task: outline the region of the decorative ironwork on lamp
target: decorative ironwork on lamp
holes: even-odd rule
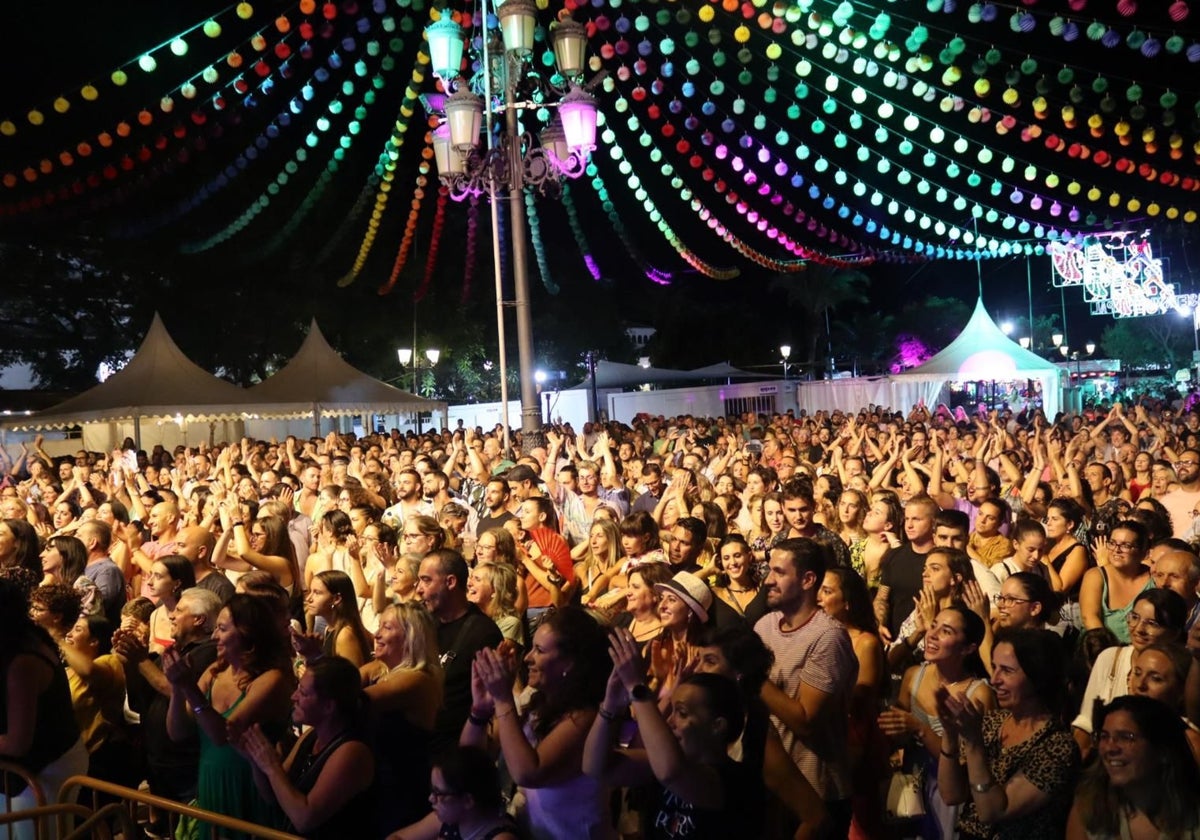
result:
[[[569,19],[552,24],[549,37],[559,75],[547,79],[529,68],[537,22],[537,7],[534,0],[507,0],[495,10],[500,29],[484,34],[480,67],[490,68],[493,57],[503,57],[501,80],[490,86],[487,71],[464,80],[461,73],[465,32],[462,27],[445,17],[426,28],[433,71],[450,95],[427,94],[420,97],[427,110],[445,120],[434,132],[434,148],[439,177],[456,200],[490,191],[489,187],[514,190],[529,185],[544,194],[556,192],[562,179],[580,178],[586,167],[588,154],[596,146],[597,102],[580,83],[585,64],[587,33],[585,26]],[[483,143],[484,117],[509,112],[539,111],[554,108],[558,113],[537,136],[506,119],[504,130]]]

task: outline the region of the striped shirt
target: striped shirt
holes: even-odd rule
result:
[[[798,768],[823,798],[830,801],[848,799],[852,793],[850,760],[847,746],[849,702],[858,676],[858,663],[848,633],[843,625],[819,609],[802,627],[788,631],[781,629],[781,612],[771,612],[756,622],[754,629],[774,654],[775,660],[769,680],[789,697],[798,697],[802,683],[829,695],[817,720],[813,721],[809,735],[800,738],[773,715],[772,719],[786,749]]]

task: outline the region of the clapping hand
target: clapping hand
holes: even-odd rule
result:
[[[631,633],[626,629],[616,629],[610,635],[609,654],[614,666],[614,672],[619,678],[622,685],[627,692],[632,690],[634,686],[643,683],[645,671],[643,667],[637,645]],[[663,657],[664,645],[652,645],[653,656]],[[660,659],[659,664],[667,671],[666,664]]]
[[[983,706],[965,695],[953,695],[943,686],[938,691],[937,697],[941,723],[946,730],[956,732],[964,740],[974,743],[980,743],[982,736]],[[944,706],[945,712],[941,712]]]
[[[483,648],[476,654],[472,671],[474,681],[477,670],[478,678],[494,703],[497,699],[502,702],[507,699],[511,702],[515,671],[511,664],[498,652],[489,648]]]
[[[173,648],[168,648],[162,655],[161,663],[164,675],[173,687],[181,688],[194,681],[193,674],[193,663],[190,655],[182,655]]]
[[[281,766],[280,758],[275,747],[263,733],[259,724],[255,723],[242,732],[237,745],[239,750],[249,757],[262,772],[267,773],[272,769]]]
[[[986,622],[989,620],[990,606],[988,597],[977,581],[966,581],[963,587],[963,602],[968,608]]]
[[[914,600],[914,617],[919,630],[927,631],[933,626],[938,610],[938,600],[931,587],[924,587]]]

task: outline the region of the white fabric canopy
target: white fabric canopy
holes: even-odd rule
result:
[[[258,416],[269,418],[329,417],[366,414],[403,414],[419,412],[446,412],[446,403],[416,396],[368,376],[344,361],[325,339],[314,319],[304,342],[287,365],[263,382],[249,389],[245,394],[246,410]]]
[[[1040,382],[1043,408],[1047,416],[1052,418],[1060,410],[1061,402],[1060,370],[1055,364],[1023,348],[1004,334],[987,313],[980,297],[969,321],[962,331],[947,347],[923,364],[911,370],[893,375],[893,380],[900,383],[923,383],[930,392],[925,401],[927,405],[934,405],[943,385],[948,382],[1009,382],[1021,380],[1034,380]]]
[[[217,420],[240,419],[246,408],[244,390],[205,371],[187,358],[167,332],[159,316],[155,314],[151,325],[140,347],[126,366],[95,387],[50,408],[6,423],[10,428],[51,429],[90,423],[148,418],[182,418],[186,420]]]

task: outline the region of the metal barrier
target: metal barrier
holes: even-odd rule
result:
[[[27,810],[0,813],[0,827],[11,837],[17,824],[25,822],[33,822],[33,836],[39,840],[51,840],[51,838],[79,838],[87,835],[78,833],[87,824],[89,832],[93,823],[101,814],[93,814],[91,810],[84,806],[72,803],[60,803],[51,805],[43,805]],[[126,817],[129,831],[135,832],[124,836],[129,837],[137,837],[133,822]],[[69,828],[70,824],[80,820],[79,828],[73,831]],[[100,838],[111,838],[112,834],[105,828]],[[55,830],[50,831],[50,821],[52,817],[55,821]],[[108,806],[123,811],[120,805]],[[109,815],[106,808],[103,819],[107,819]],[[68,822],[67,817],[79,818]]]
[[[102,813],[111,813],[108,809],[116,807],[124,811],[124,818],[131,820],[138,804],[170,814],[169,822],[173,831],[179,817],[188,817],[199,821],[207,830],[207,836],[213,840],[229,833],[235,833],[265,840],[301,840],[295,835],[170,800],[142,791],[131,789],[87,776],[73,776],[66,781],[58,795],[59,804],[75,801],[82,793],[91,792],[93,802],[97,802],[97,795],[101,794],[120,801],[100,808],[94,816],[98,818]]]
[[[28,769],[21,765],[7,760],[0,760],[0,791],[3,795],[4,810],[0,811],[0,817],[5,817],[0,823],[0,837],[4,840],[16,840],[15,824],[24,820],[25,817],[6,819],[10,813],[25,813],[11,811],[11,801],[13,794],[13,783],[16,778],[22,779],[33,795],[36,808],[47,806],[47,798],[41,784]]]

